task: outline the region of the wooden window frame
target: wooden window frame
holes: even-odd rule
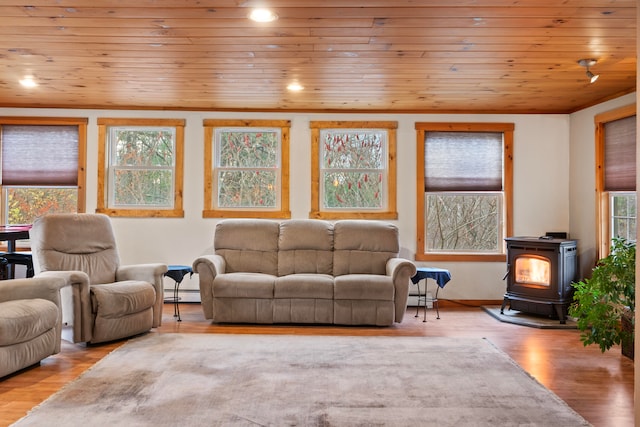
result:
[[[636,115],[636,103],[628,105],[595,115],[594,119],[595,129],[595,163],[596,185],[596,259],[600,259],[605,257],[609,254],[611,238],[610,225],[609,192],[605,190],[605,125],[609,122],[630,117]]]
[[[135,118],[98,118],[98,171],[97,194],[97,204],[96,213],[101,213],[113,217],[150,217],[173,218],[184,217],[183,202],[184,133],[185,119],[157,119]],[[108,187],[108,168],[110,163],[108,149],[108,130],[110,126],[153,127],[175,127],[175,150],[174,191],[174,207],[169,209],[147,208],[110,208],[107,203]]]
[[[398,218],[397,205],[396,151],[397,143],[397,121],[310,121],[311,135],[311,210],[308,218],[319,219],[382,219],[386,220]],[[320,198],[320,132],[325,129],[378,129],[387,131],[387,194],[385,195],[387,202],[386,210],[375,211],[343,210],[339,211],[333,210],[322,210]]]
[[[506,253],[497,254],[493,253],[481,254],[431,253],[425,251],[425,233],[426,229],[424,184],[425,180],[424,160],[425,150],[425,133],[432,131],[455,132],[502,132],[504,137],[503,154],[503,183],[504,203],[502,215],[503,231],[504,237],[511,236],[513,228],[512,222],[513,210],[513,141],[514,123],[468,123],[424,122],[415,124],[416,134],[416,188],[417,220],[416,253],[414,258],[418,261],[450,261],[473,262],[506,262]]]
[[[77,213],[84,213],[86,210],[86,157],[87,135],[87,127],[88,119],[75,117],[0,117],[0,128],[4,125],[17,125],[44,126],[49,125],[74,126],[78,126],[78,164],[77,187]],[[1,186],[0,187],[0,193],[3,193]],[[2,208],[5,209],[4,202]],[[4,211],[2,213],[4,218]]]
[[[290,130],[291,124],[290,120],[253,120],[231,119],[205,119],[203,123],[204,129],[204,207],[202,214],[202,218],[253,218],[286,219],[291,218],[289,195],[290,143]],[[267,208],[263,209],[256,208],[246,209],[213,209],[214,191],[214,149],[215,143],[214,138],[216,129],[225,127],[248,128],[279,128],[281,133],[280,160],[280,174],[281,184],[279,209],[275,210]]]

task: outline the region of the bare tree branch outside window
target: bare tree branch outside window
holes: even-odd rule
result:
[[[457,194],[431,193],[426,195],[427,213],[426,242],[429,249],[433,251],[452,251],[475,252],[497,251],[499,247],[500,226],[499,222],[502,196],[498,193],[483,194],[479,193]]]

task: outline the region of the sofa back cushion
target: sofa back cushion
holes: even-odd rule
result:
[[[397,257],[399,252],[399,239],[398,230],[395,225],[381,221],[359,220],[342,220],[334,223],[334,251],[333,272],[334,276],[350,274],[386,274],[386,263],[390,258]]]
[[[261,273],[276,275],[278,270],[278,259],[277,255],[278,247],[279,226],[278,222],[264,219],[227,219],[219,222],[216,226],[214,238],[214,245],[215,253],[221,256],[226,260],[226,273],[240,272]]]
[[[330,222],[319,220],[303,219],[301,220],[291,220],[283,221],[280,225],[278,262],[278,275],[283,276],[291,274],[309,273],[318,274],[333,274],[333,227]]]

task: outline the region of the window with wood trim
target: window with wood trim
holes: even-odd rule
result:
[[[417,139],[417,241],[416,260],[435,261],[505,261],[504,238],[511,234],[513,155],[513,123],[416,123]]]
[[[598,230],[598,259],[608,255],[612,239],[616,237],[621,237],[632,241],[636,241],[637,218],[636,201],[636,107],[635,104],[604,113],[595,116],[596,138],[596,188],[598,208],[597,226]]]
[[[291,218],[289,204],[289,144],[290,120],[204,120],[205,142],[205,188],[203,217],[208,218],[233,217],[258,218]]]
[[[0,143],[2,154],[2,217],[5,224],[29,224],[38,217],[51,213],[72,213],[85,211],[86,130],[87,118],[0,117]]]
[[[312,138],[311,193],[311,207],[310,218],[335,219],[353,218],[374,219],[397,219],[396,196],[396,136],[397,122],[382,122],[312,121],[310,125]]]
[[[180,119],[154,119],[98,118],[99,141],[98,188],[97,212],[117,217],[184,217],[182,196],[183,188],[183,164],[184,130],[185,121]]]

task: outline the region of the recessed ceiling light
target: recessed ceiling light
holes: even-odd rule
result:
[[[294,83],[290,83],[287,87],[288,90],[294,92],[302,91],[305,88],[297,82],[292,82]]]
[[[36,87],[38,85],[34,79],[33,76],[25,76],[24,78],[19,80],[19,82],[23,87],[30,88]]]
[[[271,11],[267,9],[253,9],[249,15],[249,19],[254,21],[263,23],[272,22],[278,19],[278,15]]]

